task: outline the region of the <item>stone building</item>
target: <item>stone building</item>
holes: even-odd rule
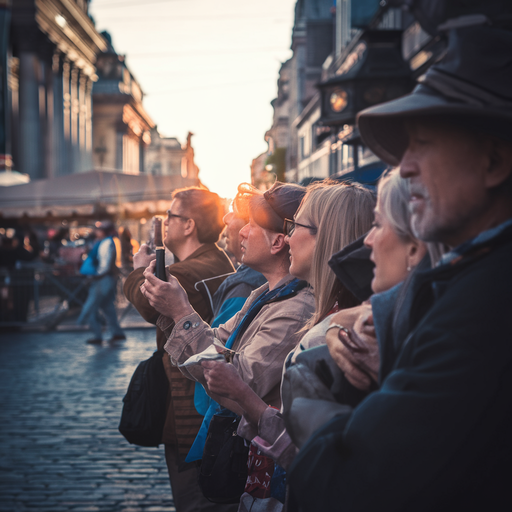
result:
[[[102,33],[107,45],[106,49],[97,56],[96,66],[98,78],[93,87],[93,160],[95,169],[108,170],[133,174],[145,172],[145,151],[151,140],[151,130],[156,126],[142,106],[143,94],[141,87],[127,66],[125,56],[117,54],[112,44],[111,36],[107,31]]]
[[[299,181],[299,154],[304,154],[304,139],[300,139],[298,128],[299,118],[317,92],[315,86],[322,78],[322,66],[325,60],[332,52],[334,43],[334,0],[297,0],[295,7],[295,18],[292,33],[291,48],[294,55],[282,65],[279,73],[277,98],[271,102],[274,111],[272,125],[265,135],[268,147],[265,165],[280,181]]]
[[[292,31],[292,39],[291,48],[293,52],[290,65],[289,104],[289,139],[286,157],[286,176],[288,181],[298,181],[297,171],[299,150],[299,140],[296,123],[297,119],[316,93],[316,84],[320,81],[322,73],[322,65],[333,49],[334,33],[334,0],[298,0],[295,7],[295,19]]]
[[[96,55],[106,48],[106,43],[97,31],[88,15],[88,0],[17,0],[11,5],[10,0],[1,0],[0,5],[0,31],[4,37],[0,51],[1,65],[0,110],[2,114],[0,121],[0,150],[3,166],[27,174],[31,179],[46,178],[88,170],[92,168],[92,85],[97,78],[95,68]]]
[[[182,144],[174,137],[164,137],[159,134],[155,127],[151,133],[151,144],[147,147],[146,160],[146,173],[153,175],[170,176],[177,175],[183,178],[194,179],[198,179],[199,169],[194,160],[194,151],[191,140],[193,135],[192,131],[188,133],[186,143]]]
[[[382,2],[378,0],[333,0],[335,7],[335,25],[331,51],[322,64],[321,78],[317,82],[311,95],[305,94],[306,104],[297,103],[294,93],[301,90],[300,75],[292,73],[290,79],[289,136],[287,145],[286,180],[306,183],[312,179],[331,177],[374,183],[386,166],[363,143],[356,126],[357,113],[367,107],[396,98],[409,92],[414,85],[414,80],[424,73],[445,51],[445,39],[440,34],[421,25],[414,16],[414,9],[409,2]],[[306,7],[313,8],[315,1],[298,0],[292,39],[293,58],[300,62],[301,39],[304,23],[297,13]],[[483,7],[476,2],[460,7],[460,15],[476,13]],[[401,8],[400,3],[409,5],[409,10]]]
[[[268,145],[267,158],[265,164],[271,166],[271,169],[279,181],[285,181],[286,157],[286,153],[289,142],[290,135],[289,116],[290,106],[289,97],[291,66],[291,59],[282,64],[279,72],[277,97],[271,103],[273,110],[273,120],[271,128],[265,133],[265,139]]]
[[[266,164],[269,155],[265,152],[257,156],[251,163],[251,184],[260,190],[268,190],[276,180],[276,175],[272,170],[271,164]]]

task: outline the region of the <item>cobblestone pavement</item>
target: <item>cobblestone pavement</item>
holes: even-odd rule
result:
[[[63,332],[0,334],[0,511],[75,512],[167,512],[174,509],[162,447],[144,448],[130,445],[117,430],[124,395],[130,378],[138,362],[149,357],[155,349],[155,329],[135,329],[126,331],[127,340],[113,345],[96,346],[84,344],[90,333]]]

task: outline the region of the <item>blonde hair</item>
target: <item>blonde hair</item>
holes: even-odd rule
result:
[[[300,215],[306,217],[307,223],[317,227],[316,242],[311,269],[312,283],[314,290],[316,308],[313,316],[305,327],[307,330],[317,323],[330,311],[337,299],[340,309],[357,305],[359,301],[339,282],[327,263],[331,256],[369,231],[374,218],[375,196],[371,191],[356,183],[350,184],[327,180],[313,184],[309,187],[296,216]]]

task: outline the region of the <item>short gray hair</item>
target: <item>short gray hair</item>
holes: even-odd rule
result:
[[[396,234],[405,242],[414,241],[416,238],[413,233],[410,224],[411,216],[409,208],[409,199],[410,195],[408,181],[400,176],[399,169],[394,168],[380,179],[378,186],[378,198],[380,209],[382,214],[391,225]]]

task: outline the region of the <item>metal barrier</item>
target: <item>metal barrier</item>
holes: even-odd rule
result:
[[[79,315],[81,308],[87,297],[90,280],[86,277],[70,271],[65,267],[61,269],[48,265],[40,264],[34,265],[26,264],[12,269],[0,268],[0,330],[21,327],[30,327],[48,329],[56,328],[62,321],[67,320]],[[115,305],[121,310],[120,315],[124,315],[128,304],[122,292],[122,283],[126,277],[121,276]]]

